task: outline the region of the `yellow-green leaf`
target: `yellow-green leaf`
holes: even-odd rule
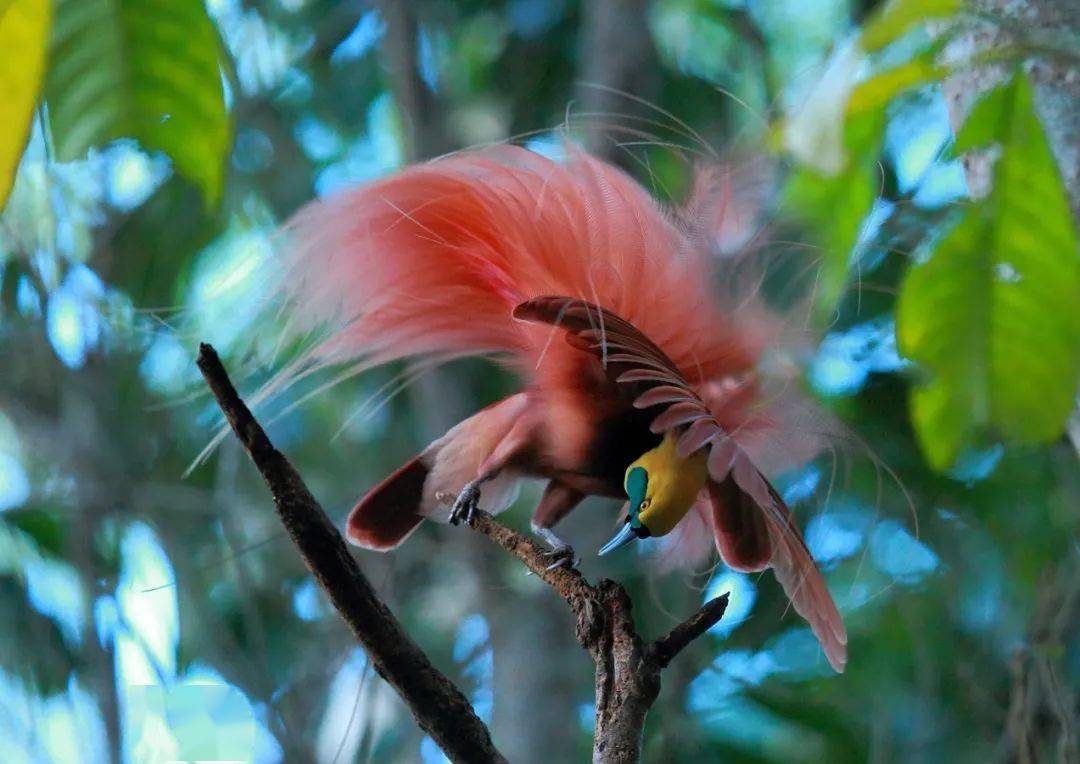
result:
[[[959,10],[963,0],[891,0],[884,8],[865,24],[860,40],[862,48],[868,52],[873,52],[883,48],[901,37],[918,24],[931,19],[947,17]]]
[[[49,0],[0,0],[0,127],[0,209],[4,205],[10,192],[19,161],[26,143],[44,72],[50,13]]]
[[[930,61],[921,58],[895,67],[859,84],[853,91],[848,102],[847,111],[848,117],[861,115],[885,108],[892,100],[903,92],[915,86],[940,79],[946,74],[946,69],[935,65]]]
[[[983,148],[998,140],[1007,119],[1006,111],[1013,106],[1015,97],[1015,86],[1011,80],[984,94],[975,104],[964,123],[957,132],[953,148],[953,153],[960,154],[974,149]]]
[[[927,262],[912,267],[903,283],[897,307],[897,335],[900,352],[920,363],[930,378],[912,392],[912,420],[929,463],[940,470],[950,465],[978,431],[989,426],[1017,442],[1047,442],[1059,436],[1073,407],[1080,367],[1080,254],[1065,191],[1047,141],[1033,108],[1030,85],[1019,75],[1007,85],[989,94],[972,112],[979,122],[959,132],[964,146],[979,146],[992,139],[1002,147],[989,197],[968,207],[959,225],[942,240]]]
[[[83,157],[89,148],[123,136],[135,137],[145,149],[164,151],[173,160],[176,170],[199,188],[210,205],[220,197],[230,131],[219,67],[221,55],[219,38],[202,2],[194,0],[59,0],[51,45],[52,62],[45,86],[56,156],[63,161]]]

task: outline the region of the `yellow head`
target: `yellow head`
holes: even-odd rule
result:
[[[701,450],[685,459],[679,457],[676,448],[677,436],[670,430],[657,447],[647,452],[629,466],[625,474],[624,485],[630,504],[626,523],[617,535],[599,551],[604,554],[637,538],[664,535],[671,531],[689,510],[707,479],[706,450]]]

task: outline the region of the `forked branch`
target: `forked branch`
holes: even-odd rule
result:
[[[576,638],[589,652],[595,663],[596,707],[593,760],[607,764],[625,764],[640,761],[642,736],[646,714],[659,693],[661,672],[676,655],[721,619],[728,604],[726,593],[708,602],[688,619],[674,628],[670,633],[650,644],[644,643],[633,623],[630,598],[622,585],[604,578],[595,585],[589,584],[578,570],[561,567],[550,568],[551,560],[548,550],[532,540],[503,526],[484,511],[475,511],[470,527],[492,540],[520,561],[566,600],[576,618]]]
[[[286,458],[276,450],[233,386],[216,352],[209,344],[201,344],[197,363],[224,415],[270,489],[279,516],[311,572],[370,657],[377,672],[400,694],[419,724],[454,762],[504,762],[485,725],[476,715],[463,693],[443,674],[435,668],[374,591],[349,552],[342,537]],[[727,604],[727,594],[706,603],[697,613],[652,644],[644,643],[634,627],[629,596],[620,584],[605,579],[591,586],[576,569],[551,568],[546,549],[494,520],[488,513],[476,511],[470,526],[502,547],[561,595],[576,615],[576,637],[595,661],[596,715],[593,761],[619,764],[639,761],[645,716],[659,692],[661,672],[677,654],[721,619]]]

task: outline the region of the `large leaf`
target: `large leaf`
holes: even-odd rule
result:
[[[11,189],[19,160],[28,137],[34,109],[37,102],[44,70],[50,12],[49,0],[0,0],[0,119],[0,209],[4,206]]]
[[[957,147],[968,150],[993,141],[1001,146],[990,196],[968,208],[959,224],[941,241],[927,262],[912,267],[903,284],[897,307],[897,334],[900,351],[921,364],[931,378],[912,393],[912,418],[924,451],[933,467],[946,468],[979,429],[991,425],[1013,441],[1042,442],[1059,437],[1074,402],[1080,368],[1080,256],[1065,191],[1047,141],[1033,109],[1030,85],[1019,75],[978,103],[958,135]]]
[[[119,286],[140,306],[168,306],[180,303],[187,286],[186,275],[197,253],[207,246],[224,225],[217,215],[205,214],[196,190],[177,179],[169,179],[140,209],[138,215],[129,216],[118,224],[111,245],[114,254],[107,275],[109,282]],[[167,247],[160,247],[161,233],[164,229],[170,231]],[[184,226],[175,226],[175,220],[184,220]],[[155,252],[152,257],[145,256],[148,251]]]
[[[79,158],[91,147],[122,136],[135,137],[147,150],[161,150],[171,157],[178,172],[194,183],[211,205],[220,197],[230,129],[219,68],[221,48],[214,26],[206,14],[204,4],[195,0],[60,0],[52,40],[52,64],[47,78],[46,93],[56,154],[61,161]]]

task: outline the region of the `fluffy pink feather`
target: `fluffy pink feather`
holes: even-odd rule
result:
[[[576,387],[567,376],[581,373],[566,342],[553,341],[550,328],[512,320],[513,306],[538,295],[568,295],[602,305],[626,319],[657,343],[699,392],[719,421],[766,471],[789,468],[808,460],[822,448],[827,423],[814,408],[787,390],[766,393],[754,370],[764,351],[781,337],[783,323],[754,298],[736,292],[737,310],[724,310],[716,299],[714,245],[702,239],[703,230],[725,231],[725,209],[734,209],[734,174],[713,168],[701,172],[686,207],[666,211],[625,173],[572,147],[561,163],[519,147],[505,145],[449,156],[305,206],[289,223],[284,287],[291,302],[294,331],[302,333],[324,326],[330,333],[310,357],[329,362],[364,360],[366,367],[415,355],[508,354],[524,376],[543,377],[541,387],[553,394]],[[666,541],[663,565],[700,563],[710,546],[711,522],[707,502],[701,502]],[[561,423],[565,444],[588,442],[574,436],[576,401],[569,391],[567,401],[547,400],[550,415]],[[740,225],[757,215],[740,214]]]
[[[581,418],[582,374],[606,372],[581,365],[580,349],[554,335],[563,315],[550,306],[580,301],[607,309],[609,319],[642,340],[638,345],[662,348],[666,378],[680,377],[683,390],[657,385],[646,403],[654,406],[674,391],[681,396],[651,423],[654,431],[687,424],[679,445],[695,451],[725,432],[731,438],[710,446],[711,489],[730,492],[713,498],[706,490],[666,543],[665,562],[695,563],[717,538],[722,553],[754,570],[771,564],[797,610],[809,620],[838,671],[845,660],[843,625],[821,578],[785,508],[760,471],[791,467],[810,458],[823,446],[827,424],[785,386],[775,391],[757,370],[765,350],[783,337],[783,323],[750,294],[732,294],[736,302],[717,301],[713,251],[752,234],[755,209],[726,225],[725,212],[709,207],[717,198],[734,208],[728,175],[701,175],[687,208],[666,211],[623,172],[570,147],[565,162],[556,162],[520,147],[500,146],[442,158],[304,207],[289,224],[283,288],[290,303],[294,332],[326,328],[328,337],[272,384],[275,388],[304,372],[303,363],[353,362],[368,367],[406,357],[499,354],[509,357],[543,401],[545,426],[557,426],[556,448],[587,448],[595,421]],[[378,523],[362,510],[369,502],[378,515],[388,502],[365,499],[354,513],[358,536],[389,547],[435,508],[434,489],[457,489],[483,454],[466,450],[468,465],[451,464],[438,442],[418,457],[408,475],[409,522]],[[514,320],[514,307],[541,296],[529,320]],[[477,442],[469,429],[472,419],[447,435]],[[586,322],[577,303],[578,335],[601,329]],[[376,495],[404,495],[395,482]],[[656,375],[647,362],[628,374]],[[739,539],[759,542],[757,548],[738,548]],[[759,523],[756,533],[740,531],[751,520]]]
[[[284,280],[292,305],[296,332],[327,325],[332,333],[313,355],[328,362],[365,358],[373,364],[413,355],[511,353],[529,374],[540,354],[566,352],[561,343],[548,343],[550,331],[512,321],[511,308],[524,300],[543,294],[566,294],[601,304],[632,322],[662,347],[694,384],[751,369],[773,335],[758,322],[751,327],[720,313],[710,292],[711,258],[641,187],[621,171],[572,148],[566,162],[556,162],[520,147],[501,146],[457,155],[413,167],[379,181],[305,206],[287,226],[291,239]]]

